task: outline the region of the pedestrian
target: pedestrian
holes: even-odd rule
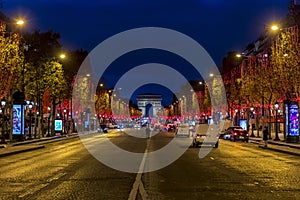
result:
[[[148,125],[145,130],[146,134],[146,138],[150,138],[150,134],[151,130]]]
[[[264,127],[263,133],[264,147],[267,147],[268,143],[268,137],[269,133],[268,132],[268,128],[266,127]]]

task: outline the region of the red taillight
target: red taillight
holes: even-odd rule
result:
[[[234,135],[235,136],[239,135],[235,132]]]
[[[246,136],[249,136],[247,133]]]

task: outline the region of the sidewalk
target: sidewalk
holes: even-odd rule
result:
[[[44,145],[40,144],[35,144],[49,141],[55,141],[58,139],[63,139],[71,137],[77,137],[78,135],[77,133],[73,133],[71,134],[70,134],[62,136],[61,135],[49,137],[45,137],[37,139],[28,140],[19,142],[4,144],[0,144],[0,157],[3,157],[14,154],[25,152],[39,149],[44,148]]]
[[[264,142],[262,139],[262,131],[259,132],[260,137],[250,137],[250,142],[255,143],[259,145],[259,148],[271,150],[283,153],[285,153],[293,155],[300,156],[300,143],[288,143],[284,141],[284,136],[282,132],[278,133],[278,134],[280,141],[274,141],[275,136],[275,132],[271,132],[271,139],[268,140],[268,146],[266,147],[264,147]],[[257,136],[257,133],[258,132],[254,131],[254,135]],[[251,129],[249,134],[251,135]]]

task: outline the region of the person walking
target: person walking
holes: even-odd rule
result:
[[[263,134],[264,147],[267,147],[268,143],[268,137],[269,133],[268,132],[268,128],[266,127],[264,127]]]

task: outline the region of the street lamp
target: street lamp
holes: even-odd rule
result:
[[[278,141],[280,141],[278,134],[278,125],[277,127],[278,123],[278,110],[279,106],[278,102],[275,102],[274,106],[275,110],[275,139],[273,140]]]
[[[1,100],[2,115],[2,132],[1,143],[3,144],[7,143],[5,141],[5,129],[4,131],[5,127],[4,129],[5,125],[5,108],[6,102],[3,98],[3,100]]]
[[[51,107],[46,108],[48,109],[48,132],[47,137],[50,137],[51,136],[50,131],[50,118],[51,114],[50,110],[51,112]]]
[[[32,121],[32,110],[33,106],[31,102],[30,102],[28,106],[29,110],[29,139],[32,139],[32,131],[31,133],[32,129],[31,131]]]
[[[272,31],[277,31],[279,28],[279,26],[275,24],[270,27]]]
[[[63,131],[65,135],[66,133],[66,116],[65,118],[66,114],[67,111],[65,107],[63,111],[64,113],[64,121],[63,119],[64,123],[64,131]]]
[[[251,133],[251,137],[255,137],[254,132],[254,120],[253,122],[254,118],[254,108],[252,107],[251,106],[250,110],[253,117],[253,119],[251,116],[251,130],[252,128]]]
[[[58,56],[62,59],[65,59],[66,57],[66,55],[65,54],[61,54]]]
[[[238,109],[235,109],[235,113],[236,123],[235,121],[237,127],[238,125]]]

